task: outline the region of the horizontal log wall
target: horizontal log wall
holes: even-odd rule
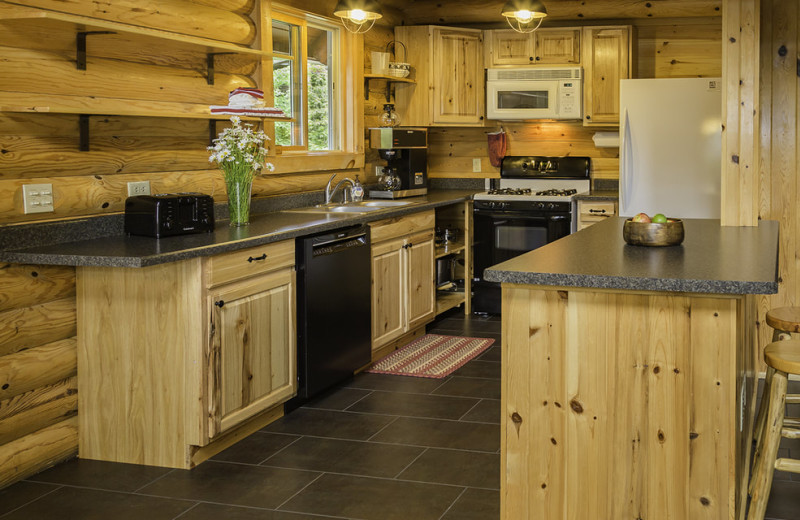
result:
[[[208,163],[209,125],[207,120],[157,117],[92,116],[89,120],[90,151],[79,151],[79,116],[75,114],[0,112],[0,225],[122,212],[129,181],[149,180],[153,193],[196,191],[212,194],[219,203],[227,198],[221,174]],[[87,71],[76,69],[75,27],[44,20],[0,20],[0,104],[19,99],[16,104],[35,103],[36,96],[56,95],[68,100],[146,107],[148,102],[223,104],[235,86],[259,86],[260,64],[254,57],[221,54],[215,58],[215,84],[206,84],[206,48],[126,34],[90,35],[87,40]],[[77,376],[75,366],[75,268],[0,264],[0,488],[77,454]],[[0,7],[29,6],[258,47],[260,39],[253,19],[262,0],[123,0],[101,4],[87,0],[18,0],[0,3]],[[322,190],[332,171],[352,177],[364,171],[349,158],[333,157],[325,163],[315,162],[316,172],[300,159],[256,180],[252,196],[261,197]],[[55,213],[25,215],[22,211],[21,185],[42,182],[54,185]],[[383,24],[367,35],[367,50],[383,48],[392,37],[391,27]],[[296,0],[285,3],[330,17],[335,3]],[[375,92],[366,103],[367,126],[374,126],[382,107],[382,96]],[[389,8],[386,19],[400,22]],[[215,123],[215,134],[229,123]]]
[[[631,23],[636,27],[635,58],[638,78],[693,77],[699,76],[714,77],[721,75],[721,18],[712,18],[688,18],[664,20],[620,20],[619,23]],[[543,122],[539,123],[504,123],[503,127],[508,134],[508,155],[590,156],[592,160],[592,179],[618,179],[619,148],[595,148],[592,135],[603,128],[584,128],[580,122]],[[490,121],[485,128],[436,129],[430,133],[429,172],[430,177],[499,177],[499,169],[491,166],[488,156],[486,133],[498,131],[501,125]],[[472,173],[473,158],[481,158],[481,173]]]

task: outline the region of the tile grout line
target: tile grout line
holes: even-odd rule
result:
[[[173,518],[172,520],[177,520],[184,516],[186,514],[193,509],[199,506],[201,502],[197,502]]]
[[[368,397],[374,394],[379,390],[370,390],[367,394],[363,396],[359,399],[349,405],[342,410],[340,411],[350,411],[349,409],[351,408]]]
[[[401,417],[397,416],[391,416],[395,418],[387,424],[364,441],[369,442],[387,428],[391,425],[395,423]]]
[[[320,474],[315,478],[295,493],[278,505],[275,509],[277,511],[283,506],[294,498],[310,486],[315,482],[320,479],[325,475],[325,472],[320,472]]]
[[[400,475],[404,472],[418,460],[426,453],[431,449],[429,448],[425,448],[410,462],[397,473],[393,478],[393,480],[402,480],[398,478],[401,476]]]
[[[475,405],[465,412],[458,420],[460,422],[474,422],[472,421],[464,421],[464,417],[466,416],[477,407],[479,406],[482,401],[482,399],[476,402]]]
[[[457,498],[456,497],[450,505],[442,514],[439,518],[439,520],[442,520],[463,495],[467,492],[467,487],[464,487],[464,488]]]
[[[287,449],[291,446],[300,441],[303,437],[302,435],[298,436],[291,442],[274,453],[270,455],[256,464],[258,467],[273,457]]]
[[[131,493],[136,494],[138,494],[140,490],[144,489],[146,487],[151,485],[176,471],[176,469],[172,469],[172,470],[166,472],[162,475],[147,483],[141,486],[140,486],[131,492]]]
[[[67,486],[56,484],[50,484],[56,486],[55,488],[13,509],[3,514],[0,518],[8,516],[14,512],[26,507],[51,494]],[[41,482],[27,480],[27,482],[42,484]]]

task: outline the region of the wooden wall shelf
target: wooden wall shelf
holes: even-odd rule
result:
[[[394,94],[393,84],[397,83],[416,84],[415,80],[407,78],[401,78],[392,76],[364,73],[364,83],[365,99],[369,99],[369,85],[372,80],[383,80],[387,82],[385,96],[387,103],[390,102]]]

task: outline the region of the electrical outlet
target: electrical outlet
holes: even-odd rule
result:
[[[481,159],[479,158],[473,158],[473,173],[477,173],[481,172]]]
[[[25,214],[46,212],[54,212],[52,184],[28,184],[22,186],[23,193],[24,211]]]
[[[375,175],[378,177],[380,177],[383,173],[384,166],[375,166]]]
[[[151,192],[150,187],[150,181],[137,181],[135,182],[127,182],[127,188],[128,196],[146,195],[150,195]]]

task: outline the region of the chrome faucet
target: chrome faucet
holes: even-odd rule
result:
[[[348,192],[350,195],[349,199],[352,199],[352,190],[354,186],[354,181],[347,177],[341,180],[331,189],[331,184],[336,175],[337,174],[333,174],[326,185],[325,192],[325,204],[330,204],[334,195],[335,195],[337,189],[344,183],[349,183],[349,187],[343,188],[343,203],[348,203]]]

